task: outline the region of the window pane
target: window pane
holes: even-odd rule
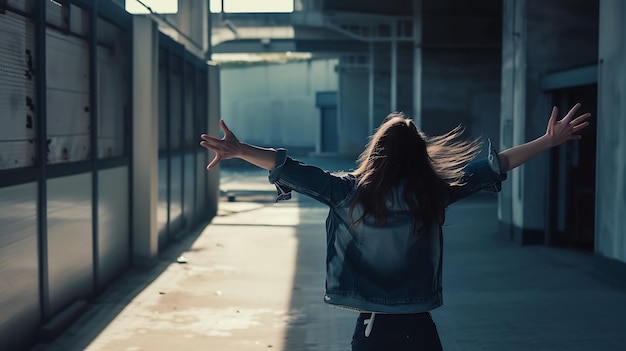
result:
[[[170,135],[170,145],[172,150],[180,149],[182,145],[181,140],[181,134],[182,120],[183,116],[181,115],[182,99],[182,69],[183,67],[181,57],[173,55],[171,62],[170,92],[169,100],[170,102],[170,123],[169,127]]]
[[[194,123],[194,85],[194,76],[195,68],[192,63],[187,62],[185,65],[185,89],[184,102],[185,104],[184,133],[185,148],[191,148],[196,146],[196,141],[198,138],[195,124]]]
[[[129,94],[129,75],[128,32],[102,19],[98,19],[98,46],[97,53],[98,95],[97,99],[98,107],[98,158],[105,158],[120,157],[125,155],[126,146],[125,141],[127,119],[130,115]]]
[[[34,93],[35,80],[34,67],[35,56],[34,49],[34,26],[31,20],[8,11],[0,17],[0,83],[0,142],[0,169],[11,169],[31,166],[35,165],[35,107],[36,101]]]
[[[90,158],[90,127],[89,84],[89,56],[88,43],[82,39],[64,34],[54,29],[48,28],[46,42],[47,114],[47,125],[48,163],[59,163],[86,160]]]
[[[167,104],[168,96],[167,92],[168,80],[168,51],[161,46],[159,49],[159,60],[158,83],[158,117],[159,121],[158,132],[158,139],[159,151],[167,151]]]

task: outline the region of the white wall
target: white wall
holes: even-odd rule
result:
[[[595,246],[596,252],[606,257],[626,262],[626,190],[626,121],[625,115],[626,109],[626,72],[626,45],[626,2],[619,0],[600,0],[599,69],[597,135],[597,173]]]
[[[337,91],[338,81],[335,70],[338,60],[329,60],[314,60],[281,64],[268,64],[239,67],[222,67],[220,72],[221,78],[221,105],[222,117],[241,140],[265,146],[282,147],[311,151],[315,151],[319,126],[320,112],[315,103],[316,91]]]

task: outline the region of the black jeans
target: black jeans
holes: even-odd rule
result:
[[[370,335],[366,338],[365,333],[366,326],[363,321],[370,319],[371,313],[361,313],[358,318],[352,341],[352,351],[402,351],[406,350],[417,351],[442,351],[442,347],[436,327],[429,313],[405,314],[376,314]]]

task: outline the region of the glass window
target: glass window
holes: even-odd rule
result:
[[[169,88],[170,86],[170,97],[169,95],[170,107],[169,114],[170,122],[169,128],[170,134],[170,144],[171,150],[175,150],[180,149],[182,145],[181,141],[182,123],[183,116],[181,115],[182,99],[182,76],[183,66],[181,57],[172,54],[171,59],[171,64],[170,68],[171,72]]]
[[[52,28],[46,28],[46,70],[47,94],[46,98],[47,112],[47,140],[48,148],[47,159],[49,164],[88,160],[91,152],[90,141],[90,127],[89,64],[89,47],[86,40],[73,36],[68,35]]]
[[[195,68],[193,64],[188,61],[185,65],[185,93],[184,97],[185,101],[184,132],[184,136],[185,148],[192,148],[196,146],[198,137],[196,128],[198,127],[194,123],[194,116],[195,108],[194,100],[195,96],[194,92],[195,88],[194,84]]]
[[[62,1],[47,0],[45,1],[46,11],[46,21],[52,28],[81,37],[86,38],[89,34],[89,14],[88,12],[73,4],[66,3]]]
[[[168,52],[165,48],[161,47],[159,49],[159,59],[158,82],[158,118],[159,122],[158,129],[158,139],[159,151],[163,152],[167,151],[167,103],[168,97],[167,93],[168,81]]]
[[[130,94],[128,39],[128,33],[122,28],[118,27],[107,21],[99,18],[97,23],[98,41],[97,53],[98,105],[97,115],[98,123],[98,158],[104,159],[124,156],[126,152],[125,137],[130,116]]]
[[[13,169],[34,166],[35,162],[35,130],[36,126],[35,109],[36,102],[35,91],[35,78],[34,25],[31,20],[8,11],[0,16],[0,83],[0,127],[0,169]]]

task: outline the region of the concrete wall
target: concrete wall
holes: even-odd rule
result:
[[[386,116],[390,113],[392,108],[391,95],[391,44],[386,42],[381,42],[379,43],[373,43],[374,49],[372,57],[374,67],[373,68],[373,123],[373,129],[377,128]]]
[[[465,125],[467,137],[481,137],[490,138],[497,143],[499,138],[498,126],[501,55],[501,1],[485,1],[480,3],[452,0],[446,0],[439,2],[424,2],[423,29],[421,98],[422,96],[421,126],[426,133],[432,135],[445,133],[459,124]]]
[[[352,158],[356,158],[363,150],[370,132],[368,126],[368,107],[369,75],[367,71],[351,70],[345,70],[340,73],[339,104],[339,153]]]
[[[597,61],[597,3],[588,1],[575,1],[555,0],[542,2],[517,0],[503,2],[503,32],[501,110],[501,149],[507,148],[534,139],[544,133],[553,101],[550,93],[542,91],[540,84],[542,76],[551,72],[592,64]],[[546,186],[548,157],[546,152],[511,172],[509,180],[505,185],[500,202],[500,220],[508,226],[514,239],[522,243],[543,243],[546,207]]]
[[[285,147],[294,152],[310,152],[316,149],[320,117],[320,112],[315,103],[316,91],[336,91],[338,87],[338,79],[335,70],[338,60],[313,60],[280,64],[263,64],[247,66],[221,68],[221,116],[241,140],[260,145],[275,147]]]
[[[173,29],[171,26],[159,21],[159,29],[178,42],[184,45],[186,49],[198,56],[203,57],[205,53],[209,48],[208,41],[209,43],[209,23],[208,19],[209,1],[185,0],[178,0],[178,12],[175,14],[163,15],[171,25],[177,27],[178,31]]]
[[[626,3],[620,0],[601,0],[600,4],[599,57],[600,61],[598,95],[597,148],[596,227],[595,245],[597,253],[604,257],[626,262],[626,211],[626,138],[626,117],[626,65]]]
[[[482,52],[464,52],[455,54],[444,51],[423,51],[422,107],[422,129],[428,134],[435,135],[444,133],[460,124],[466,126],[466,136],[474,138],[481,137],[490,138],[497,144],[499,140],[499,91],[500,59],[496,51]]]

